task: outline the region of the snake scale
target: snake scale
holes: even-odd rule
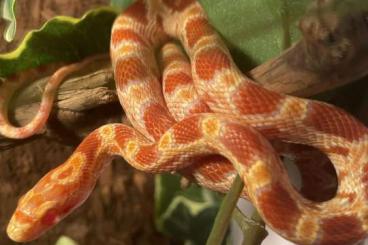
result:
[[[114,22],[111,37],[110,51],[119,99],[133,127],[122,124],[110,124],[102,126],[88,135],[65,162],[45,175],[36,185],[21,198],[7,228],[10,239],[21,242],[35,239],[62,219],[85,201],[92,190],[100,173],[115,155],[122,156],[131,166],[146,172],[157,173],[171,171],[189,172],[198,183],[213,190],[226,192],[237,172],[246,184],[242,196],[252,202],[268,226],[280,235],[298,244],[355,244],[366,237],[368,233],[368,130],[363,124],[342,110],[325,103],[280,94],[264,89],[240,72],[223,41],[208,22],[207,15],[196,0],[138,0],[123,12]],[[278,154],[269,141],[274,140],[311,146],[318,149],[328,156],[337,171],[338,187],[335,197],[322,202],[306,199],[291,184]],[[6,101],[8,90],[0,94],[0,133],[8,137],[23,138],[38,132],[46,122],[60,78],[50,79],[52,86],[44,96],[45,106],[41,106],[38,119],[21,128],[11,126],[6,117]],[[87,60],[64,69],[68,71],[84,65]],[[172,39],[179,40],[185,51],[173,43]],[[156,52],[160,47],[160,66],[157,61]],[[60,70],[54,77],[62,77]]]

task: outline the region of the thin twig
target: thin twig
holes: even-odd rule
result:
[[[217,215],[215,219],[214,224],[208,239],[206,245],[219,245],[222,243],[230,222],[232,214],[244,186],[243,180],[237,175],[229,191],[225,196],[223,200]]]

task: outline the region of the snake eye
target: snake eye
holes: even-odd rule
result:
[[[57,223],[58,217],[59,217],[58,213],[56,209],[50,209],[46,211],[46,212],[43,216],[41,220],[41,223],[46,226],[51,226],[56,223]]]

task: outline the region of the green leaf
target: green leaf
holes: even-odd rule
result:
[[[15,0],[1,0],[0,5],[0,18],[3,18],[7,23],[3,36],[6,41],[10,42],[14,39],[16,31],[16,27],[15,8]]]
[[[203,188],[193,185],[185,190],[180,189],[180,177],[176,175],[165,174],[161,175],[157,175],[155,181],[155,211],[157,228],[162,232],[177,239],[185,242],[185,244],[196,244],[200,245],[205,243],[209,234],[216,214],[218,210],[220,201],[221,199],[219,195]]]
[[[64,61],[69,62],[76,61],[93,54],[102,53],[106,53],[109,49],[111,26],[118,13],[115,9],[104,7],[99,9],[91,10],[80,19],[66,16],[59,16],[52,19],[43,25],[39,30],[35,30],[28,33],[18,48],[11,52],[4,54],[0,54],[0,77],[5,77],[15,73],[26,69],[35,67],[52,62]]]
[[[110,3],[111,6],[121,9],[125,9],[126,8],[135,1],[133,0],[111,0]]]
[[[300,35],[297,26],[298,20],[304,12],[306,5],[311,1],[309,0],[235,0],[199,0],[207,13],[212,24],[227,42],[228,47],[229,47],[236,62],[241,69],[247,70],[256,65],[260,64],[277,55],[291,43],[299,39]]]

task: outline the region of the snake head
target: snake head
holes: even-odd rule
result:
[[[19,242],[24,242],[36,239],[37,238],[52,227],[76,208],[86,199],[89,194],[80,190],[82,189],[75,188],[78,183],[61,182],[60,179],[55,178],[55,172],[61,172],[56,169],[46,175],[29,191],[19,200],[18,205],[7,227],[7,235],[13,240]]]
[[[54,205],[51,203],[44,205],[38,208],[35,206],[31,207],[35,203],[22,204],[22,202],[20,201],[17,208],[12,217],[8,225],[7,229],[7,233],[9,237],[13,240],[17,242],[24,242],[36,239],[38,237],[44,232],[50,228],[60,220],[57,208],[53,207]],[[23,199],[27,198],[27,195],[23,198]]]

